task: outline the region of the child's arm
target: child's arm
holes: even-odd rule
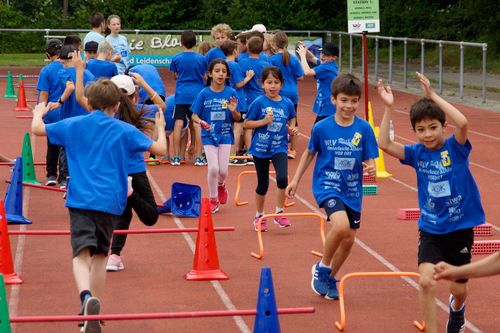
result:
[[[129,73],[129,74],[137,85],[145,90],[151,98],[151,99],[161,110],[165,110],[166,106],[164,102],[160,96],[153,90],[140,74],[132,72]]]
[[[235,87],[237,88],[241,88],[245,85],[254,77],[255,73],[252,69],[246,71],[246,75],[243,81],[236,83]]]
[[[305,77],[306,76],[312,76],[316,75],[316,72],[312,69],[310,67],[307,61],[307,50],[303,44],[299,44],[297,51],[300,57],[300,62],[304,72]]]
[[[161,110],[155,114],[155,125],[158,136],[156,140],[152,144],[148,150],[155,155],[163,156],[167,154],[167,147],[165,131],[165,122],[164,115],[162,110]]]
[[[248,129],[254,129],[260,127],[265,126],[272,123],[274,119],[273,114],[272,112],[268,112],[265,117],[259,120],[245,120],[243,123],[243,128]]]
[[[35,106],[35,107],[33,111],[33,116],[32,123],[31,127],[32,133],[38,136],[44,136],[46,135],[45,126],[44,122],[42,118],[49,110],[45,103],[40,103]]]
[[[61,107],[63,102],[67,100],[74,91],[75,90],[75,86],[73,82],[68,80],[65,84],[65,89],[58,102],[51,102],[47,105],[49,110],[53,110],[58,108]]]
[[[237,104],[238,106],[238,101],[236,97],[235,96],[231,96],[228,104],[228,108],[230,111],[232,115],[232,117],[234,121],[238,121],[241,120],[241,113],[236,110]]]
[[[315,156],[316,155],[307,148],[302,155],[298,166],[294,176],[292,180],[287,187],[285,191],[286,196],[291,199],[293,198],[295,194],[299,184],[300,180]]]
[[[210,130],[210,124],[209,124],[205,121],[200,118],[196,113],[192,113],[191,118],[191,119],[195,125],[196,124],[200,126],[206,130]]]
[[[76,56],[74,60],[76,71],[76,86],[75,93],[77,102],[88,111],[92,111],[92,108],[88,104],[88,100],[86,96],[84,96],[84,78],[85,62],[81,60],[80,53],[81,52],[77,51]]]
[[[434,279],[438,280],[440,279],[453,280],[469,278],[490,276],[495,275],[500,273],[500,252],[497,252],[478,261],[457,267],[444,262],[438,263],[434,268],[435,274]]]
[[[298,134],[298,129],[296,126],[296,118],[294,117],[289,120],[287,126],[287,132],[290,136],[294,136]]]
[[[454,135],[456,140],[463,146],[467,140],[468,126],[468,122],[466,117],[456,108],[448,102],[446,101],[430,88],[430,81],[423,75],[418,72],[415,73],[420,81],[421,85],[426,97],[434,101],[438,106],[456,125],[456,129]]]
[[[390,123],[392,110],[394,99],[390,86],[384,87],[382,80],[378,80],[378,92],[379,96],[384,103],[385,107],[384,113],[380,127],[379,137],[378,138],[378,144],[381,149],[392,156],[402,160],[405,158],[405,149],[404,145],[395,142],[391,140],[389,135],[390,129]]]

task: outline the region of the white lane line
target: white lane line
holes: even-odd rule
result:
[[[215,290],[223,303],[228,310],[232,311],[237,309],[233,302],[231,300],[229,296],[225,291],[219,281],[214,280],[210,281],[212,286]],[[149,171],[147,171],[148,178],[152,186],[160,198],[161,202],[165,202],[167,199],[164,193]],[[241,316],[234,316],[232,317],[239,329],[243,333],[250,333],[252,332],[246,324]],[[190,248],[193,255],[195,251],[195,243],[189,234],[190,233],[182,233],[184,239]],[[185,227],[180,219],[174,216],[172,216],[175,223],[178,228],[185,228]]]

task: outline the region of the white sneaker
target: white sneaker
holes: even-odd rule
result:
[[[120,256],[113,254],[109,256],[106,268],[107,271],[116,271],[123,270],[124,268],[124,266]]]

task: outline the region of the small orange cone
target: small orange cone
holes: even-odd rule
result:
[[[3,200],[0,200],[0,273],[4,275],[5,284],[22,284],[23,282],[22,278],[15,273],[14,272],[10,243],[8,232],[7,222],[4,204]]]
[[[204,280],[224,280],[229,279],[229,276],[220,269],[212,220],[210,210],[210,202],[209,198],[203,198],[201,204],[200,214],[194,259],[193,268],[190,272],[185,275],[186,280],[193,280],[197,281]]]
[[[19,90],[17,103],[15,109],[15,111],[30,111],[30,110],[27,105],[25,91],[24,85],[23,81],[20,81],[19,86]]]

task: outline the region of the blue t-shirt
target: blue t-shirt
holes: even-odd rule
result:
[[[286,67],[283,62],[283,53],[278,53],[268,58],[270,63],[270,64],[276,66],[280,68],[283,76],[284,84],[279,94],[290,99],[293,104],[298,104],[298,94],[297,79],[303,76],[304,72],[301,65],[299,60],[292,54],[290,54],[290,62]]]
[[[203,145],[212,145],[217,146],[220,144],[233,144],[234,142],[233,127],[232,129],[233,120],[232,115],[228,107],[228,104],[232,96],[237,97],[236,90],[226,86],[222,92],[215,92],[209,87],[204,88],[198,95],[190,109],[193,113],[197,114],[200,118],[210,124],[210,129],[206,130],[202,128],[202,141]]]
[[[95,59],[90,59],[86,65],[86,69],[93,74],[96,80],[100,78],[107,78],[109,79],[114,76],[118,75],[118,71],[116,65],[112,62],[103,60]]]
[[[287,97],[282,97],[282,101],[274,101],[263,95],[257,98],[249,107],[245,120],[262,120],[271,110],[274,118],[273,123],[263,126],[254,129],[251,144],[249,151],[250,154],[259,158],[270,158],[278,153],[287,153],[288,148],[287,131],[287,125],[289,120],[297,117],[293,103]]]
[[[59,71],[63,69],[62,63],[58,61],[54,61],[43,67],[40,73],[36,88],[39,92],[44,91],[48,92],[48,102],[56,102],[61,96],[64,90],[61,86],[59,82]],[[48,112],[43,118],[45,124],[56,122],[60,120],[60,108],[58,108]]]
[[[73,92],[68,99],[64,101],[61,107],[61,111],[60,118],[64,119],[81,115],[89,114],[87,110],[77,102],[76,98],[76,94],[77,93]],[[58,74],[59,78],[59,84],[62,86],[63,92],[66,86],[66,82],[70,81],[76,85],[76,69],[73,67],[69,68],[64,68],[60,70]],[[94,80],[94,76],[87,70],[84,70],[84,86]]]
[[[198,94],[205,86],[204,75],[207,70],[207,65],[203,56],[194,52],[182,52],[182,53],[175,55],[170,66],[170,70],[177,73],[175,96],[176,104],[187,104],[191,105]]]
[[[238,62],[244,59],[245,59],[249,58],[249,54],[248,52],[238,53]],[[259,59],[264,61],[268,61],[268,57],[269,58],[265,53],[266,52],[261,52],[259,55]]]
[[[218,47],[214,47],[207,52],[205,56],[205,59],[207,66],[214,60],[219,58],[225,60],[226,58],[226,57],[222,50]]]
[[[91,32],[88,32],[84,39],[83,44],[84,48],[86,44],[86,43],[92,41],[96,41],[94,42],[100,43],[104,38],[102,35],[94,31],[89,31]]]
[[[173,131],[174,127],[175,120],[174,117],[175,103],[175,99],[174,95],[169,95],[166,99],[165,101],[166,107],[164,111],[165,125],[165,131],[169,133]]]
[[[317,81],[317,93],[313,107],[313,112],[322,117],[334,115],[336,111],[335,106],[331,103],[332,88],[332,84],[333,80],[337,77],[338,73],[338,67],[336,62],[330,62],[324,63],[313,68],[316,74],[315,77]]]
[[[71,183],[67,191],[66,207],[99,211],[116,215],[121,215],[125,208],[127,200],[127,181],[129,157],[135,152],[140,152],[148,150],[153,141],[133,126],[124,122],[111,117],[98,110],[85,116],[75,117],[47,125],[46,130],[49,139],[53,144],[64,146],[66,151],[69,169],[71,170]]]
[[[318,205],[322,205],[325,200],[336,197],[340,199],[349,207],[357,212],[361,212],[362,194],[363,161],[378,157],[378,148],[374,133],[368,122],[355,116],[353,124],[346,127],[341,126],[336,123],[334,116],[330,116],[316,123],[312,130],[308,148],[313,153],[317,153],[316,163],[314,168],[312,190]]]
[[[255,74],[253,77],[244,87],[247,99],[247,105],[249,105],[260,95],[264,94],[261,83],[262,73],[264,68],[270,65],[267,61],[262,60],[254,58],[245,58],[247,59],[240,60],[239,63],[242,71],[245,73],[249,70],[253,70]]]
[[[131,72],[140,74],[148,84],[157,94],[161,96],[166,97],[165,87],[162,79],[158,71],[154,66],[147,64],[140,64],[142,65],[137,65],[131,68],[130,71]],[[138,102],[142,103],[150,98],[150,97],[144,88],[141,87],[139,90],[139,98]]]
[[[238,100],[237,111],[240,112],[246,112],[247,109],[246,96],[244,89],[244,87],[236,88],[236,84],[244,80],[246,76],[246,73],[243,73],[239,64],[233,61],[227,61],[230,72],[230,77],[229,79],[230,87],[236,90]]]
[[[113,54],[119,54],[122,59],[118,62],[114,62],[117,68],[119,74],[124,74],[126,69],[129,65],[129,55],[130,51],[127,39],[125,36],[121,35],[114,36],[109,34],[106,38],[111,44],[113,47]]]
[[[418,188],[418,198],[420,210],[419,229],[432,234],[443,234],[466,228],[471,228],[477,225],[485,223],[485,214],[481,203],[479,190],[469,169],[469,156],[472,146],[468,140],[464,145],[459,144],[453,135],[447,139],[442,147],[436,150],[429,150],[420,143],[412,145],[405,145],[405,159],[400,162],[416,169]]]

